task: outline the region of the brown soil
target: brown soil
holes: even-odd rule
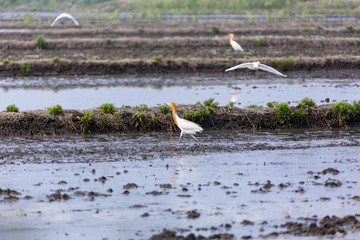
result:
[[[360,62],[358,57],[360,49],[360,30],[347,31],[346,26],[357,25],[358,21],[346,22],[276,22],[268,24],[260,24],[250,25],[246,22],[192,23],[172,23],[136,24],[131,23],[85,24],[78,28],[68,25],[51,28],[46,24],[15,25],[10,23],[2,25],[2,29],[19,29],[18,32],[5,32],[0,34],[0,59],[10,59],[9,64],[0,64],[1,76],[17,76],[28,75],[32,76],[53,75],[92,75],[115,74],[179,73],[221,73],[227,68],[243,62],[259,60],[274,67],[278,67],[283,56],[295,56],[294,63],[282,70],[287,71],[304,70],[309,71],[321,69],[358,69]],[[245,53],[234,52],[229,44],[227,34],[231,32],[235,33],[235,39],[245,48]],[[48,44],[46,48],[42,49],[37,48],[36,37],[43,33]],[[25,61],[29,62],[32,69],[24,74],[20,70],[20,64]],[[220,32],[216,34],[210,28],[215,25],[219,27]],[[158,61],[150,60],[156,56],[162,56],[162,60]],[[60,62],[56,63],[51,60],[55,57],[60,57]],[[24,29],[30,31],[20,31]]]
[[[198,236],[193,235],[195,234],[190,234],[185,237],[186,236],[179,236],[178,234],[177,236],[175,231],[171,231],[164,229],[162,233],[154,235],[149,239],[152,240],[198,240],[211,240],[209,239],[216,240],[214,239],[221,240],[231,240],[235,239],[234,235],[230,234],[217,234],[206,237],[200,235]]]
[[[266,238],[271,237],[277,237],[281,235],[309,236],[333,236],[337,234],[342,235],[346,235],[350,231],[354,232],[360,230],[360,224],[355,216],[349,215],[341,218],[334,216],[331,217],[327,216],[320,220],[314,219],[309,220],[304,223],[298,222],[288,222],[280,226],[285,227],[288,231],[274,232],[262,237]]]
[[[72,110],[66,110],[60,115],[50,115],[46,110],[42,110],[14,113],[0,112],[0,129],[1,135],[9,136],[20,135],[26,135],[30,136],[37,135],[82,134],[82,132],[89,133],[110,133],[136,131],[146,132],[153,131],[173,131],[177,129],[170,114],[164,115],[157,107],[146,110],[142,110],[138,108],[121,109],[117,109],[118,113],[114,114],[105,114],[98,109],[92,109],[80,111]],[[345,119],[339,118],[332,109],[330,105],[324,105],[313,108],[308,108],[306,116],[302,119],[292,117],[288,123],[281,123],[280,119],[273,108],[236,108],[220,107],[212,109],[211,114],[201,119],[190,119],[199,123],[205,129],[212,130],[231,129],[229,130],[242,129],[255,131],[265,129],[298,128],[322,128],[345,127],[359,124],[359,119]],[[179,105],[179,114],[182,118],[184,109],[195,111],[199,109],[205,109],[205,106],[191,105],[183,106]],[[93,120],[83,124],[79,119],[83,117],[85,112],[92,112],[94,115]],[[136,118],[136,113],[143,115]],[[296,108],[292,107],[293,112]]]

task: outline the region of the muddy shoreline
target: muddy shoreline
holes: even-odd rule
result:
[[[104,114],[100,109],[91,109],[79,111],[75,110],[66,110],[59,115],[50,115],[47,110],[42,110],[14,113],[0,112],[0,134],[4,136],[48,136],[55,135],[91,133],[98,134],[124,132],[150,132],[179,131],[174,124],[171,113],[164,114],[156,107],[145,110],[134,108],[126,108],[116,109],[115,113]],[[299,128],[311,129],[318,128],[328,129],[333,128],[346,128],[354,126],[359,126],[360,120],[359,116],[351,117],[342,117],[335,112],[330,105],[322,105],[312,108],[306,108],[306,114],[300,117],[293,115],[285,122],[276,111],[274,108],[248,108],[224,107],[210,108],[210,114],[189,119],[199,123],[206,130],[245,130],[254,131]],[[179,105],[179,116],[184,117],[184,110],[190,110],[194,112],[198,110],[206,111],[208,108],[198,105]],[[94,117],[86,122],[81,122],[81,118],[87,113],[92,113]],[[290,107],[293,113],[296,111],[297,107]]]

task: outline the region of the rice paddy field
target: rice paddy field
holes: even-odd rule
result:
[[[311,19],[304,21],[297,19],[251,22],[247,19],[188,22],[172,20],[149,22],[81,22],[79,27],[66,20],[51,28],[47,22],[0,21],[0,28],[0,128],[0,239],[358,239],[360,227],[359,197],[360,145],[360,73],[360,36],[359,21],[355,19]],[[164,103],[174,101],[178,106],[179,116],[198,123],[205,129],[196,135],[204,149],[189,135],[184,135],[179,144],[170,148],[179,138],[180,132]],[[287,74],[286,78],[259,70],[239,69],[225,73],[225,69],[242,63],[259,61]],[[233,33],[245,52],[234,52],[229,43],[229,33]],[[100,106],[106,103],[112,106],[111,111],[104,113]],[[57,104],[61,106],[61,112],[48,111]],[[11,106],[18,108],[18,112],[4,111]],[[240,96],[232,103],[228,103],[233,95]]]

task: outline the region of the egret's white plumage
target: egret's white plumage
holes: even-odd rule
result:
[[[232,47],[235,51],[239,51],[244,52],[243,48],[235,41],[233,40],[234,36],[234,34],[228,34],[230,37],[229,42]]]
[[[180,118],[177,114],[177,111],[176,106],[174,102],[170,102],[172,103],[164,103],[167,105],[171,107],[172,109],[172,113],[175,124],[179,127],[181,131],[179,139],[176,143],[171,146],[172,147],[179,143],[183,134],[188,134],[192,136],[199,144],[202,150],[203,150],[199,140],[194,136],[197,132],[201,132],[203,129],[200,125],[185,119]]]
[[[61,14],[57,17],[56,18],[51,25],[51,27],[53,27],[57,21],[58,21],[64,18],[68,18],[72,20],[74,23],[74,24],[78,26],[79,24],[79,22],[71,15],[67,13],[63,13]]]
[[[281,73],[275,69],[264,64],[262,64],[258,61],[256,62],[246,63],[240,64],[236,66],[226,69],[225,72],[226,72],[241,68],[247,68],[251,70],[258,70],[258,69],[272,73],[283,77],[287,77],[288,76]]]

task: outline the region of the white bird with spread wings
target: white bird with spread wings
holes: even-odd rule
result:
[[[236,66],[226,69],[225,72],[231,71],[236,69],[247,68],[251,70],[258,70],[258,69],[272,73],[283,77],[287,77],[288,76],[281,73],[275,69],[264,64],[262,64],[258,61],[255,62],[247,63],[240,64]]]
[[[53,27],[57,21],[58,21],[64,18],[67,18],[72,20],[76,26],[79,26],[80,25],[78,21],[71,15],[67,13],[63,13],[61,14],[57,17],[56,18],[51,25],[51,27]]]

